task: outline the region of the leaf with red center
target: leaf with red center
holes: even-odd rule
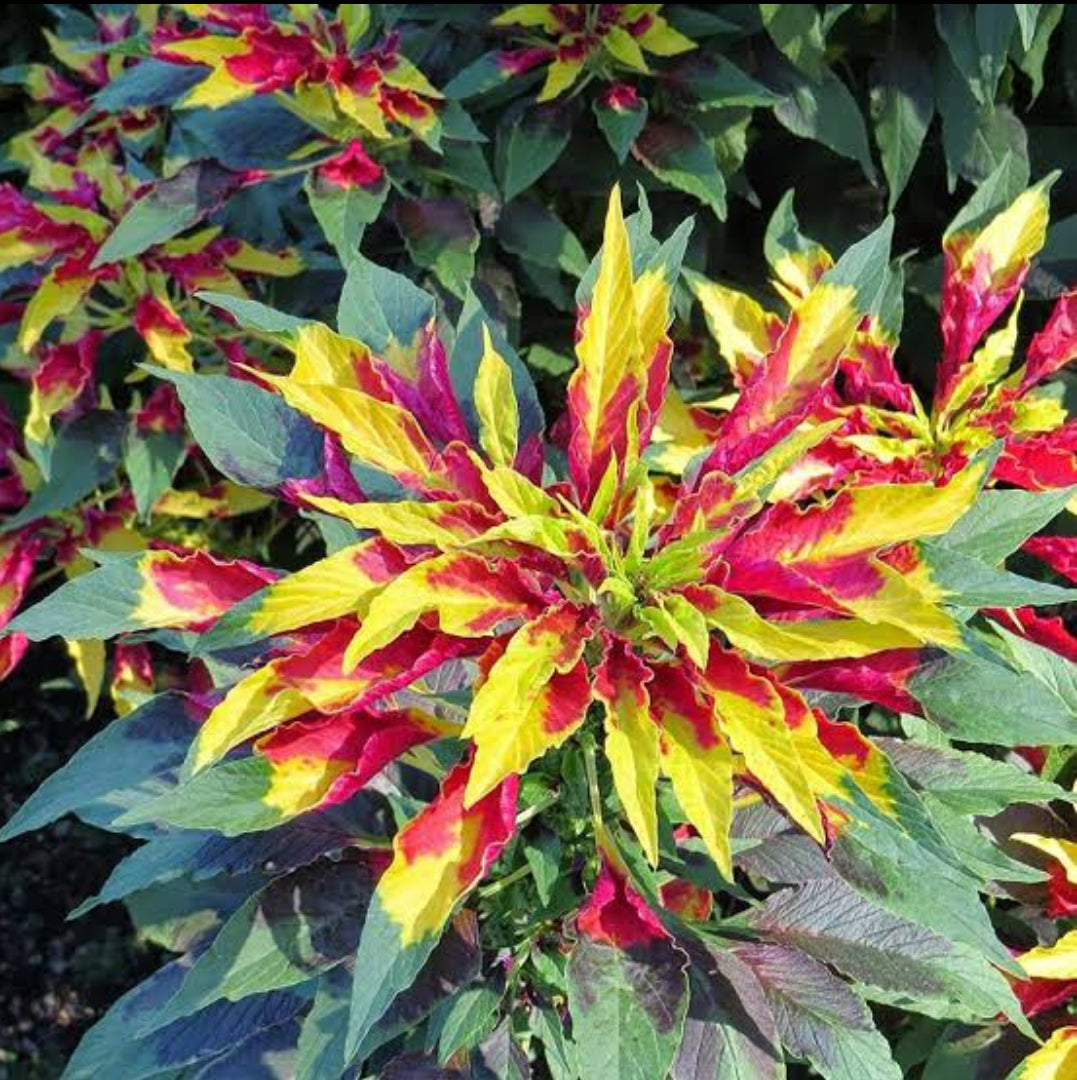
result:
[[[632,261],[628,236],[622,214],[619,190],[615,188],[608,205],[600,267],[588,309],[583,315],[576,348],[579,364],[568,385],[569,434],[569,470],[581,505],[587,507],[614,456],[622,467],[630,455],[631,427],[636,421],[644,390],[639,354],[640,346],[633,296]]]
[[[91,331],[82,335],[75,341],[41,348],[41,361],[32,375],[30,404],[24,430],[27,442],[46,443],[51,433],[50,423],[53,416],[76,404],[94,378],[101,335],[99,331]]]
[[[262,801],[277,808],[285,817],[345,801],[368,784],[371,779],[410,748],[436,737],[440,732],[428,722],[428,716],[415,710],[368,711],[360,709],[333,716],[291,722],[259,740],[255,751],[270,764],[269,790],[261,796]]]
[[[639,946],[645,946],[654,941],[670,939],[670,935],[646,901],[629,882],[627,870],[617,857],[604,849],[601,854],[601,869],[591,894],[577,916],[577,926],[580,933],[591,940],[626,950]]]
[[[705,696],[684,667],[667,664],[653,666],[654,677],[649,686],[651,714],[660,734],[659,745],[662,771],[671,779],[676,796],[687,818],[698,830],[710,855],[725,878],[732,881],[732,867],[729,840],[729,830],[733,812],[732,801],[733,760],[730,745],[720,729],[713,701]]]
[[[787,723],[786,710],[780,696],[768,680],[754,674],[739,654],[713,646],[701,682],[713,698],[718,724],[734,748],[743,758],[748,770],[769,792],[778,804],[811,836],[822,843],[824,836],[818,808],[794,739]]]
[[[127,644],[120,641],[114,650],[112,675],[109,690],[117,715],[122,717],[130,713],[144,699],[153,695],[155,683],[151,653],[148,646],[141,644]]]
[[[692,922],[704,922],[710,919],[714,904],[714,896],[709,890],[700,885],[685,879],[675,877],[661,885],[660,891],[662,906],[684,920]]]
[[[414,626],[419,619],[429,613],[436,614],[443,632],[468,637],[490,637],[498,626],[508,620],[533,617],[546,605],[525,571],[508,562],[492,563],[478,556],[463,552],[451,552],[415,565],[392,581],[373,599],[359,632],[349,648],[345,663],[351,666]]]
[[[592,693],[582,650],[593,635],[593,615],[567,601],[549,609],[519,629],[491,668],[474,696],[462,736],[475,742],[475,755],[466,795],[466,805],[471,805],[511,775],[522,773],[533,760],[564,742],[584,721]]]
[[[1025,370],[1021,383],[1022,390],[1029,389],[1067,365],[1077,356],[1077,291],[1069,291],[1059,297],[1045,326],[1034,335],[1027,349]]]
[[[591,898],[578,917],[579,938],[570,955],[567,969],[568,1001],[581,1077],[587,1079],[667,1076],[676,1054],[687,1006],[686,955],[674,944],[656,916],[628,880],[625,869],[613,852],[602,851],[603,864]]]
[[[1031,259],[1044,244],[1049,211],[1048,193],[1055,177],[1050,176],[1022,193],[1010,206],[995,216],[979,231],[967,230],[962,221],[973,204],[969,204],[948,231],[943,241],[944,265],[941,304],[941,326],[944,348],[936,385],[936,402],[947,401],[960,368],[968,359],[985,332],[1009,305],[1021,287],[1028,272]]]
[[[189,767],[194,773],[221,759],[233,747],[278,725],[311,712],[330,713],[367,706],[409,684],[467,649],[469,642],[450,638],[420,627],[406,633],[388,645],[371,653],[357,666],[349,666],[345,661],[347,647],[354,635],[354,622],[341,621],[306,649],[273,660],[240,680],[211,712],[192,747]]]
[[[392,544],[378,537],[344,548],[255,592],[231,608],[199,639],[197,651],[202,654],[239,646],[315,623],[364,612],[368,599],[408,568],[410,559]]]
[[[603,703],[605,715],[605,755],[610,764],[615,788],[625,814],[649,861],[656,866],[658,861],[658,829],[655,799],[660,769],[658,728],[652,719],[647,685],[654,675],[637,655],[629,642],[605,632],[603,658],[595,673],[593,694]]]
[[[136,305],[133,322],[136,330],[146,343],[151,355],[156,362],[170,369],[183,372],[193,372],[193,360],[186,346],[192,338],[190,333],[169,302],[167,297],[146,293],[140,297]]]
[[[896,649],[882,652],[860,659],[828,661],[806,661],[783,666],[779,671],[781,679],[791,686],[849,696],[857,699],[876,703],[900,713],[921,715],[920,705],[908,689],[909,680],[922,664],[921,649]]]
[[[1071,582],[1077,583],[1077,537],[1057,536],[1038,536],[1030,539],[1023,545],[1022,550],[1043,561],[1056,572]]]
[[[513,776],[468,809],[463,802],[472,764],[465,762],[448,773],[436,798],[398,832],[394,840],[393,861],[380,880],[374,894],[358,948],[347,1043],[352,1050],[360,1045],[400,992],[410,986],[440,936],[455,906],[486,874],[516,830],[517,779]]]
[[[223,612],[276,578],[275,573],[241,560],[221,560],[201,551],[178,553],[158,549],[133,557],[120,557],[65,583],[34,607],[21,614],[13,627],[36,641],[57,634],[83,639],[105,639],[121,633],[154,628],[207,629]]]

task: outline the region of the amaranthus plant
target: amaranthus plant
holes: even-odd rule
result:
[[[262,310],[254,314],[296,357],[290,371],[255,378],[157,372],[176,384],[195,437],[222,473],[306,504],[328,541],[326,557],[288,575],[244,561],[156,550],[102,562],[16,618],[9,629],[31,637],[120,635],[191,657],[198,682],[152,699],[94,739],[6,825],[10,837],[70,811],[145,839],[88,905],[121,898],[182,955],[118,1002],[77,1050],[67,1076],[251,1072],[255,1060],[297,1077],[527,1075],[530,1062],[558,1077],[778,1077],[798,1061],[835,1080],[902,1075],[868,1002],[944,1020],[989,1022],[1001,1013],[1034,1035],[1006,978],[1025,975],[993,928],[999,881],[1036,882],[1042,875],[1003,853],[974,824],[1014,802],[1049,803],[1064,789],[984,750],[1071,740],[1072,705],[1058,687],[1072,667],[979,614],[984,607],[1062,603],[1071,591],[1002,570],[1002,561],[1062,508],[1058,496],[982,490],[999,452],[990,446],[944,479],[837,486],[796,501],[779,494],[782,477],[834,429],[800,424],[858,330],[888,296],[890,223],[854,246],[813,284],[706,454],[677,486],[652,481],[644,457],[668,386],[670,301],[689,227],[655,242],[644,207],[626,222],[616,190],[608,205],[602,254],[584,277],[563,454],[547,443],[533,385],[500,330],[470,297],[451,338],[431,299],[405,279],[362,262],[353,267],[339,329]],[[854,708],[876,698],[916,717]],[[845,680],[854,694],[812,693]]]

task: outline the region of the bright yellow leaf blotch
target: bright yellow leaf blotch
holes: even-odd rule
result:
[[[513,386],[511,368],[495,348],[488,327],[483,326],[483,352],[479,366],[474,389],[475,405],[479,420],[479,443],[493,465],[511,467],[515,460],[518,447],[518,408]]]

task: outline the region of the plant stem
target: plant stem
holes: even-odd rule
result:
[[[501,879],[478,890],[480,897],[487,898],[497,894],[516,882],[530,875],[531,871],[530,865],[525,863]]]
[[[604,827],[594,742],[590,738],[583,742],[583,749],[589,796],[596,831],[597,835],[602,832]]]
[[[516,819],[517,828],[521,828],[557,802],[561,794],[555,790],[546,793],[540,800],[520,813]]]

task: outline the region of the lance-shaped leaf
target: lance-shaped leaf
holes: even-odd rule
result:
[[[201,1012],[160,1027],[150,1026],[182,981],[191,961],[188,957],[171,962],[122,997],[83,1038],[64,1071],[71,1080],[89,1080],[106,1074],[118,1080],[132,1080],[212,1068],[222,1055],[253,1042],[266,1033],[281,1029],[310,1004],[310,988],[300,986],[253,997],[240,1002],[220,1001]]]
[[[1030,1055],[1011,1073],[1007,1080],[1063,1080],[1077,1065],[1077,1026],[1064,1026],[1055,1030],[1045,1044]]]
[[[153,374],[172,382],[176,387],[194,438],[213,463],[224,475],[238,483],[254,487],[274,488],[288,480],[305,480],[321,475],[324,466],[322,436],[312,424],[269,391],[248,381],[219,375],[195,375],[154,367]]]
[[[773,351],[782,332],[784,324],[779,316],[764,309],[761,304],[749,295],[708,280],[701,275],[694,273],[686,276],[702,308],[708,329],[735,378],[742,380],[750,376],[758,364]]]
[[[726,735],[736,751],[743,756],[747,769],[767,788],[778,804],[810,835],[822,843],[824,835],[818,809],[786,720],[786,712],[781,698],[767,680],[753,674],[739,654],[713,645],[702,682],[713,699],[721,731]]]
[[[513,386],[511,369],[495,348],[488,328],[484,326],[483,349],[475,385],[475,404],[478,415],[480,445],[493,465],[511,467],[516,457],[518,446],[519,425],[518,410]]]
[[[275,578],[273,573],[241,560],[220,560],[202,551],[180,554],[156,549],[133,557],[121,557],[67,582],[43,600],[17,617],[6,629],[21,632],[35,642],[57,634],[80,639],[106,639],[122,633],[151,628],[204,629],[228,609]]]
[[[981,194],[997,181],[990,177],[949,227],[943,241],[945,264],[941,302],[941,326],[945,349],[936,389],[936,402],[948,400],[954,378],[985,332],[1012,301],[1028,273],[1031,259],[1044,244],[1049,211],[1048,193],[1058,174],[1052,174],[1019,195],[1006,209],[992,217],[983,228]]]
[[[686,816],[699,832],[710,855],[727,880],[732,880],[729,830],[732,817],[732,787],[733,759],[729,743],[720,730],[712,701],[704,697],[683,668],[671,665],[654,666],[654,678],[650,685],[650,705],[653,718],[660,731],[660,755],[663,772],[670,777],[677,798]]]
[[[224,924],[209,949],[200,956],[186,974],[179,989],[153,1021],[155,1028],[195,1013],[221,1000],[239,1001],[249,996],[299,985],[350,956],[358,944],[359,932],[377,877],[377,870],[364,857],[354,855],[338,860],[325,859],[275,879],[249,899]]]
[[[399,406],[360,390],[328,384],[299,383],[291,376],[262,376],[277,387],[288,404],[339,436],[344,447],[360,463],[389,475],[410,490],[430,493],[453,491],[456,485],[449,468],[430,442],[414,416]]]
[[[809,619],[793,621],[771,621],[764,618],[744,598],[710,586],[688,588],[686,595],[690,601],[705,617],[709,625],[722,631],[734,646],[755,657],[778,661],[787,661],[870,656],[889,649],[911,647],[919,644],[919,639],[901,629],[853,618]]]
[[[647,684],[654,675],[626,641],[607,633],[604,640],[603,658],[595,674],[594,694],[603,704],[605,712],[605,755],[611,766],[614,786],[628,820],[651,864],[658,865],[658,829],[655,796],[660,772],[659,731],[651,716]]]
[[[736,955],[749,966],[763,987],[773,1011],[781,1041],[791,1054],[807,1059],[826,1080],[901,1080],[902,1073],[892,1057],[886,1041],[876,1028],[866,1005],[853,991],[822,964],[794,949],[778,945],[752,945],[736,949]]]
[[[797,948],[854,979],[920,1005],[935,1003],[958,1005],[986,1021],[1003,1012],[1022,1020],[1019,1006],[1003,976],[967,946],[957,944],[928,929],[905,920],[872,905],[839,880],[822,880],[807,883],[798,889],[779,891],[748,915],[748,924],[768,940]]]
[[[127,809],[174,786],[175,776],[199,723],[204,719],[205,709],[183,695],[168,692],[151,699],[121,721],[113,722],[83,745],[63,767],[46,780],[5,824],[0,839],[5,841],[48,824],[71,812],[106,828]],[[115,769],[116,761],[123,761],[123,770]]]
[[[587,668],[581,654],[592,634],[592,621],[584,611],[565,601],[518,629],[503,653],[494,663],[474,697],[462,735],[475,744],[475,755],[465,796],[465,807],[473,804],[511,775],[519,774],[547,750],[559,746],[583,723],[591,697]]]
[[[543,606],[536,591],[529,585],[524,572],[507,563],[495,565],[478,556],[463,552],[453,552],[419,563],[398,577],[372,600],[366,617],[345,658],[345,666],[357,664],[373,651],[389,643],[414,625],[426,613],[436,613],[442,630],[447,633],[467,637],[486,637],[500,624],[510,619],[531,617]]]
[[[197,643],[197,653],[204,654],[239,646],[314,623],[362,612],[365,600],[407,568],[407,559],[391,544],[376,538],[346,547],[255,592],[229,609]]]
[[[621,206],[619,189],[614,189],[608,206],[600,268],[577,346],[579,364],[567,387],[570,425],[569,463],[573,481],[582,504],[587,506],[611,460],[626,461],[630,426],[644,390],[639,361],[639,339],[633,295],[632,258]]]
[[[400,993],[410,987],[436,944],[456,904],[484,876],[514,832],[518,782],[514,776],[469,809],[464,809],[464,797],[471,766],[466,762],[454,768],[444,780],[438,797],[398,832],[394,840],[393,861],[380,880],[374,894],[358,948],[347,1040],[349,1056],[360,1046]]]
[[[761,986],[749,967],[739,960],[732,950],[707,948],[683,938],[680,943],[689,953],[690,1002],[682,1040],[672,1072],[674,1080],[784,1080],[785,1069],[774,1018]]]
[[[581,935],[570,956],[567,970],[569,1005],[582,1080],[639,1080],[666,1075],[673,1062],[682,1031],[688,1000],[685,955],[675,946],[645,902],[628,882],[624,869],[605,858],[593,896],[579,917]]]
[[[402,545],[430,545],[446,551],[458,548],[480,537],[497,524],[498,520],[480,504],[466,500],[440,500],[429,502],[370,502],[348,503],[329,497],[304,495],[304,502],[320,511],[345,520],[358,529],[378,531],[385,540]]]
[[[706,465],[732,473],[788,433],[813,405],[837,369],[838,362],[862,318],[873,311],[885,281],[893,223],[889,218],[879,229],[849,249],[796,306],[774,350],[749,378],[723,429],[723,441]]]
[[[466,644],[418,627],[365,657],[354,668],[345,662],[347,647],[354,634],[354,623],[341,622],[305,649],[273,660],[238,681],[212,711],[191,749],[190,770],[195,773],[221,759],[228,751],[255,736],[309,712],[331,713],[365,707],[419,678],[459,652]]]

